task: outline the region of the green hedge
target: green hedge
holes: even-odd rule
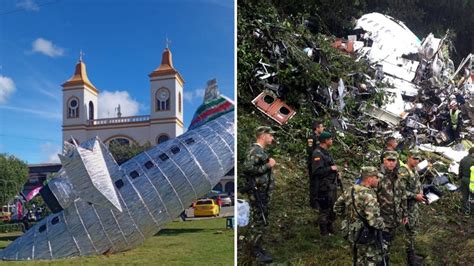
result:
[[[24,225],[21,223],[16,223],[12,224],[1,224],[0,227],[0,233],[5,233],[9,232],[22,231],[24,230]]]

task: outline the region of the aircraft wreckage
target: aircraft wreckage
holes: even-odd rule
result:
[[[97,137],[79,145],[65,143],[64,152],[60,157],[63,166],[58,177],[53,178],[40,192],[52,213],[38,223],[0,252],[0,260],[24,260],[55,259],[115,253],[135,248],[147,238],[153,236],[167,223],[178,217],[193,201],[209,192],[234,166],[234,106],[232,102],[218,93],[215,80],[208,82],[204,103],[197,111],[192,122],[193,128],[182,135],[158,145],[136,156],[119,166],[106,147]]]

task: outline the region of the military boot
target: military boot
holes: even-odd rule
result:
[[[324,237],[329,235],[329,232],[327,224],[321,224],[320,222],[319,226],[320,230],[320,235]]]
[[[407,264],[410,266],[422,266],[423,264],[423,257],[419,256],[415,254],[414,249],[407,249]]]
[[[263,250],[258,250],[254,252],[254,255],[257,261],[257,262],[264,263],[271,263],[273,261],[271,256]]]
[[[336,232],[334,228],[332,223],[330,223],[327,225],[327,229],[330,234],[335,234]]]

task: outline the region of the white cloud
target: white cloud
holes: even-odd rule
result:
[[[0,75],[0,104],[6,103],[10,95],[14,92],[16,88],[14,82],[11,78],[4,76]]]
[[[106,91],[99,93],[98,106],[99,106],[98,115],[99,118],[117,117],[117,113],[116,109],[120,103],[120,109],[122,117],[129,116],[134,116],[138,114],[140,104],[136,101],[131,98],[127,91],[117,91],[113,92]]]
[[[39,11],[39,6],[33,1],[35,0],[23,0],[25,1],[18,2],[16,5],[17,7],[22,8],[29,11]]]
[[[205,89],[195,89],[197,90],[187,92],[187,91],[184,92],[183,97],[186,100],[190,102],[194,101],[196,98],[198,101],[202,101],[205,94]]]
[[[46,142],[40,146],[41,153],[47,156],[46,161],[47,159],[47,163],[59,163],[60,161],[58,155],[59,154],[61,153],[61,147],[50,142]]]
[[[6,106],[0,106],[0,109],[4,109],[9,110],[20,112],[29,113],[43,117],[57,120],[61,120],[62,118],[62,114],[59,112],[50,112],[42,111],[35,109],[30,109],[22,107]]]
[[[53,57],[62,56],[64,53],[64,49],[60,47],[57,46],[50,41],[42,38],[37,38],[32,44],[32,52],[36,52],[44,54],[48,56]]]

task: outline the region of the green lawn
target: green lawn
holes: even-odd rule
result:
[[[228,265],[233,265],[234,261],[234,234],[233,230],[225,229],[226,219],[208,219],[206,220],[200,220],[181,222],[173,222],[168,225],[152,238],[146,240],[142,245],[135,249],[126,252],[104,256],[100,256],[76,258],[66,260],[23,262],[0,261],[0,265],[15,265],[19,264],[38,265],[49,265],[52,261],[56,265],[86,265],[119,264],[157,264],[161,265],[166,264],[207,265],[211,264]],[[0,248],[7,246],[13,239],[22,233],[6,233],[0,235]]]

